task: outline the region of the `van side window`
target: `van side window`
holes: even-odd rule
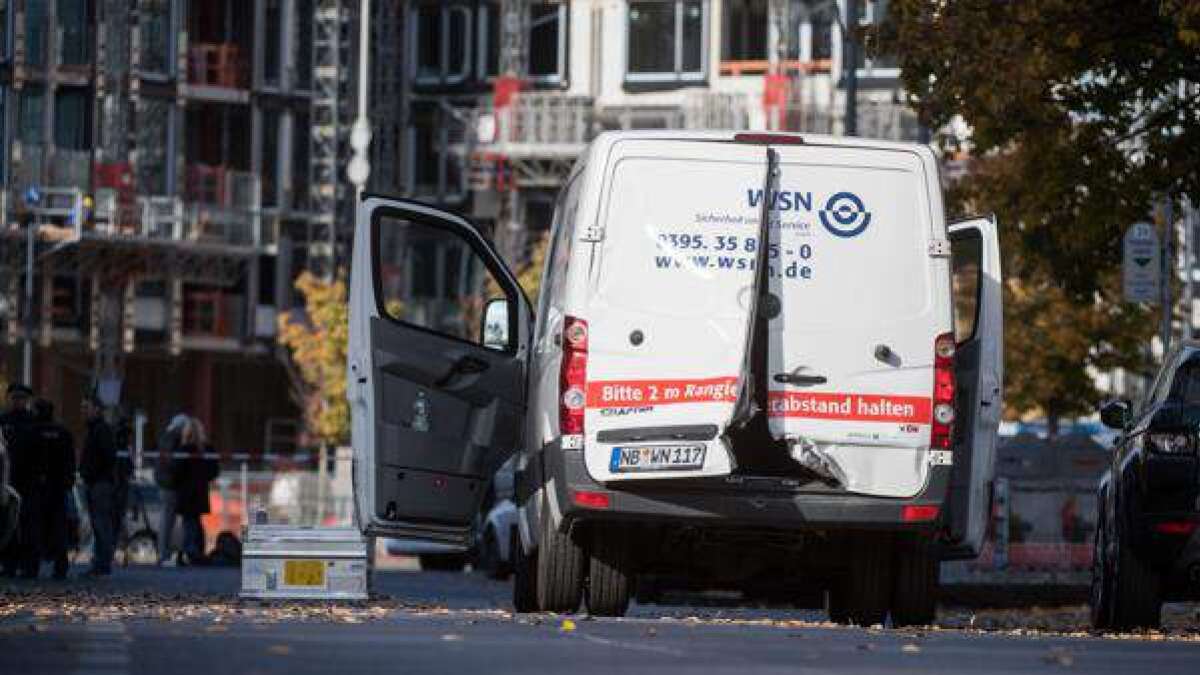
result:
[[[1180,368],[1176,373],[1170,396],[1172,400],[1182,403],[1192,405],[1200,404],[1200,364],[1190,363]]]
[[[982,239],[975,233],[967,233],[967,235],[953,240],[951,253],[952,287],[954,306],[954,329],[956,342],[961,344],[974,338],[978,319],[982,264]]]
[[[546,268],[538,302],[538,334],[535,339],[538,343],[543,339],[552,322],[548,313],[554,297],[564,280],[567,263],[571,255],[579,197],[579,184],[577,178],[571,181],[560,194],[559,202],[556,206],[551,233],[550,249],[547,255]]]
[[[374,227],[374,274],[380,313],[390,319],[454,338],[481,345],[485,344],[483,313],[490,300],[508,300],[508,307],[516,306],[512,298],[507,298],[496,280],[496,276],[470,244],[456,233],[435,224],[422,222],[384,213],[378,216]],[[496,335],[490,335],[486,346],[503,349],[510,347],[509,335],[500,336],[506,344],[496,344]]]

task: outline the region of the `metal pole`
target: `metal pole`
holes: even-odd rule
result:
[[[361,0],[359,8],[359,44],[357,69],[358,75],[357,117],[351,129],[350,142],[352,157],[347,167],[347,176],[355,188],[355,196],[356,206],[360,199],[370,174],[370,167],[367,157],[371,136],[370,124],[368,118],[368,96],[370,23],[370,0]]]
[[[1184,260],[1183,264],[1185,281],[1184,288],[1184,301],[1187,318],[1183,330],[1183,339],[1188,340],[1192,339],[1194,327],[1194,313],[1193,309],[1194,297],[1193,287],[1195,266],[1194,249],[1194,239],[1196,223],[1196,211],[1190,200],[1185,197],[1183,210],[1184,232]]]
[[[845,136],[858,136],[857,103],[858,88],[857,77],[858,45],[855,32],[859,23],[859,0],[847,0],[846,7],[846,18],[843,39],[843,68],[845,80],[846,99],[845,110]]]
[[[27,225],[26,258],[24,305],[24,334],[23,357],[23,385],[32,386],[33,305],[34,266],[37,225],[32,222]]]
[[[327,497],[327,483],[328,477],[327,472],[328,448],[327,444],[322,443],[318,452],[318,465],[317,478],[318,482],[316,518],[316,524],[318,527],[323,525],[326,511],[325,504]]]
[[[1161,336],[1164,359],[1170,350],[1171,332],[1172,299],[1171,288],[1171,273],[1174,269],[1174,263],[1172,259],[1174,234],[1172,200],[1167,198],[1164,205],[1164,235],[1162,239],[1162,263],[1160,267],[1162,274],[1162,317]]]

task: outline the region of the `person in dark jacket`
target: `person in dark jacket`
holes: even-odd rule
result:
[[[0,419],[0,433],[4,433],[11,462],[11,485],[21,497],[21,507],[17,535],[11,539],[2,556],[2,572],[6,576],[36,577],[40,556],[41,512],[39,495],[44,473],[40,455],[30,433],[34,421],[30,408],[33,392],[28,386],[21,384],[11,384],[7,389],[7,407]]]
[[[160,490],[162,505],[160,524],[158,533],[159,565],[170,565],[175,523],[177,516],[176,504],[177,500],[174,470],[176,455],[181,444],[181,435],[190,418],[183,413],[173,416],[158,440],[157,449],[158,456],[154,472],[154,479]]]
[[[116,465],[116,449],[112,429],[103,416],[103,404],[94,393],[85,397],[82,408],[87,427],[86,434],[81,453],[80,474],[86,487],[88,511],[93,530],[94,548],[92,564],[86,576],[95,577],[110,575],[115,542],[113,530],[114,488]]]
[[[204,564],[206,560],[205,553],[205,535],[200,517],[210,512],[209,495],[210,484],[219,474],[219,465],[213,456],[213,449],[208,443],[203,425],[197,418],[189,418],[182,432],[179,450],[180,457],[174,461],[173,472],[176,494],[176,509],[181,518],[183,527],[183,550],[179,560],[180,564]]]
[[[68,510],[67,501],[75,482],[76,463],[73,437],[65,427],[54,419],[54,405],[49,401],[39,398],[34,405],[34,417],[33,434],[46,468],[45,480],[41,490],[43,558],[51,561],[53,565],[53,579],[66,579],[68,568]]]

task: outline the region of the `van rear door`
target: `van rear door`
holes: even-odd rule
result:
[[[461,217],[414,202],[370,197],[358,204],[350,298],[347,396],[351,405],[356,507],[359,525],[366,533],[467,544],[478,508],[493,474],[518,446],[524,418],[526,357],[531,311],[514,278],[480,234]]]
[[[936,176],[928,176],[921,156],[915,151],[805,145],[779,146],[781,170],[772,226],[769,230],[771,274],[767,288],[782,309],[768,327],[768,416],[772,435],[791,441],[793,457],[801,457],[850,491],[880,496],[909,497],[921,491],[927,477],[931,427],[935,339],[951,325],[945,259],[931,255],[931,244],[943,234],[936,232],[931,191],[937,189]]]
[[[587,393],[585,459],[589,473],[599,481],[730,474],[732,457],[721,439],[732,417],[742,367],[766,163],[766,148],[715,141],[675,141],[629,139],[616,141],[609,155],[592,264],[580,317],[588,322]]]
[[[1002,413],[1003,345],[1001,269],[997,227],[994,217],[966,220],[949,227],[952,253],[952,280],[955,309],[956,368],[957,392],[955,406],[957,415],[953,443],[954,464],[951,476],[949,519],[952,546],[949,553],[955,557],[976,557],[980,551],[990,515],[990,493],[995,470],[996,436]]]

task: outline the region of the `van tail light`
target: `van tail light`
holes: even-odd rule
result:
[[[955,380],[954,359],[956,345],[953,333],[938,335],[935,341],[933,407],[930,444],[931,449],[950,450],[955,415],[954,402],[956,384]]]
[[[582,435],[584,431],[584,415],[586,404],[586,381],[588,338],[588,327],[585,320],[566,316],[562,332],[562,345],[563,351],[560,369],[560,404],[559,409],[560,431],[561,435]]]
[[[926,522],[936,520],[940,511],[939,505],[904,505],[901,510],[901,517],[902,521],[907,523],[916,522]]]
[[[1190,521],[1166,521],[1155,524],[1154,529],[1157,533],[1161,534],[1179,536],[1186,536],[1191,535],[1198,525],[1194,522]]]

